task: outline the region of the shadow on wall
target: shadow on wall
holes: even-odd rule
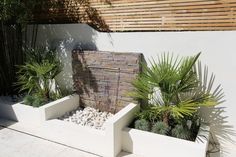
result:
[[[71,1],[62,0],[60,1],[47,1],[40,3],[40,4],[34,14],[34,21],[42,23],[62,23],[65,25],[56,24],[48,25],[38,25],[40,27],[36,33],[38,37],[36,37],[38,46],[45,45],[54,49],[58,50],[60,58],[62,62],[64,67],[63,71],[57,78],[57,82],[62,85],[64,89],[69,90],[73,89],[72,73],[71,58],[71,53],[73,49],[82,50],[98,50],[95,43],[97,32],[85,24],[80,25],[76,24],[64,24],[65,23],[76,23],[80,22],[82,23],[86,23],[92,27],[100,31],[104,31],[109,32],[109,27],[101,16],[99,11],[95,8],[91,6],[90,2],[85,0]],[[111,4],[109,0],[105,0],[103,3]],[[31,39],[34,33],[31,32],[29,38]]]
[[[72,60],[73,72],[74,88],[76,91],[79,96],[80,94],[80,98],[83,95],[87,95],[88,97],[92,97],[91,93],[94,93],[98,91],[98,85],[96,79],[92,73],[90,69],[87,64],[86,60],[85,60],[83,51],[77,49],[72,51]],[[86,105],[86,104],[81,98],[80,100],[80,104],[85,107]],[[78,54],[79,52],[79,56]],[[93,91],[90,91],[91,90]]]
[[[71,53],[73,49],[86,50],[97,50],[96,43],[95,45],[96,32],[92,29],[88,27],[84,27],[82,30],[74,28],[75,29],[64,29],[61,25],[60,29],[60,33],[66,34],[67,35],[63,39],[59,38],[53,39],[53,37],[50,45],[54,48],[56,48],[59,54],[60,60],[62,61],[64,69],[63,70],[57,78],[59,84],[63,85],[65,89],[70,90],[68,89],[73,89],[72,68],[72,60]],[[77,32],[72,32],[69,30],[81,30]],[[85,37],[87,42],[84,41]]]
[[[211,132],[210,142],[209,149],[210,150],[209,155],[212,156],[217,157],[224,156],[228,154],[230,147],[229,149],[226,145],[226,143],[230,143],[234,145],[236,144],[236,141],[233,140],[234,137],[236,137],[236,133],[232,125],[229,124],[227,120],[228,117],[227,116],[223,116],[226,111],[225,112],[225,107],[216,107],[214,108],[202,108],[201,113],[201,115],[203,119],[205,122],[210,124]],[[220,142],[220,146],[219,144]]]
[[[49,25],[38,25],[38,33],[36,45],[39,46],[45,46],[57,50],[59,57],[62,62],[63,66],[63,70],[56,78],[59,85],[61,85],[62,89],[65,90],[69,91],[74,90],[73,88],[72,69],[72,60],[71,53],[73,49],[82,50],[97,50],[96,43],[98,32],[92,28],[85,24],[51,24]],[[29,36],[33,36],[31,32],[29,32]],[[30,28],[29,26],[29,31],[31,31]]]
[[[100,16],[100,12],[94,7],[91,5],[90,1],[86,0],[75,0],[77,1],[71,0],[62,0],[58,1],[47,1],[39,3],[39,5],[36,10],[34,14],[34,21],[42,23],[76,23],[80,22],[81,23],[85,23],[96,29],[100,31],[104,31],[109,32],[109,27],[106,23],[104,19]],[[101,3],[105,3],[111,5],[111,4],[110,0],[106,0]]]

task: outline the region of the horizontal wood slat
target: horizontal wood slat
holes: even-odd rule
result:
[[[41,23],[59,23],[76,22],[87,23],[101,31],[190,31],[199,30],[203,31],[210,30],[236,30],[236,0],[65,0],[59,4],[61,5],[52,5],[55,7],[42,10],[36,10],[34,21]],[[50,1],[55,1],[55,3],[60,2],[56,0],[47,0]]]

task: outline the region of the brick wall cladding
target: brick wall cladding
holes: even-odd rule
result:
[[[134,89],[131,83],[136,77],[141,70],[140,64],[144,59],[142,53],[118,53],[108,52],[90,51],[86,51],[72,50],[72,63],[74,86],[76,92],[80,95],[81,99],[80,103],[84,106],[90,106],[94,107],[103,111],[107,111],[115,113],[127,105],[131,102],[138,103],[134,100],[127,94]]]

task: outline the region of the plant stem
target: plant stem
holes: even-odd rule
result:
[[[166,126],[169,126],[169,112],[167,110],[163,115],[163,122],[168,125]]]

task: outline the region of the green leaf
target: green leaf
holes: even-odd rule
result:
[[[158,119],[162,119],[166,113],[170,115],[169,119],[170,118],[180,119],[185,117],[194,115],[200,107],[212,107],[219,104],[223,102],[222,99],[224,96],[222,89],[220,85],[213,90],[215,77],[212,73],[208,79],[208,70],[206,66],[203,69],[200,62],[197,65],[197,61],[201,53],[191,57],[182,57],[184,58],[175,57],[167,53],[168,54],[163,54],[157,57],[157,60],[151,59],[149,68],[146,64],[142,64],[143,71],[137,78],[133,83],[135,89],[130,95],[136,99],[144,102],[141,107],[143,108],[142,110],[143,114],[140,115],[147,117],[151,115]],[[156,98],[154,102],[149,100],[153,98],[153,94],[156,94]],[[153,90],[156,88],[160,89],[159,95]],[[164,103],[158,99],[163,99]]]

